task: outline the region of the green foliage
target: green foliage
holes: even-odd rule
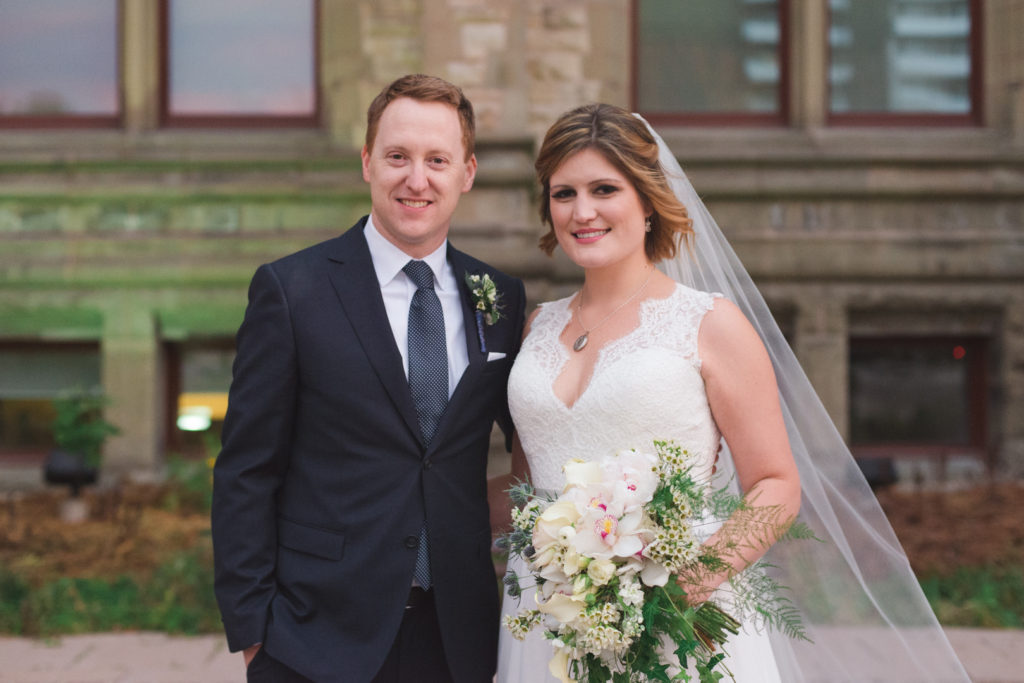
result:
[[[212,474],[213,458],[187,459],[180,456],[170,456],[167,462],[168,486],[162,502],[164,508],[170,511],[209,513],[212,502]]]
[[[107,437],[118,434],[120,430],[103,418],[102,411],[109,401],[104,395],[85,392],[77,392],[53,400],[56,416],[53,425],[54,440],[59,447],[69,453],[82,455],[87,466],[99,467],[102,446]]]
[[[934,575],[921,577],[921,584],[925,594],[941,623],[946,626],[997,628],[1024,628],[1024,571],[1019,567],[961,567],[951,574],[944,576]]]
[[[0,633],[22,633],[22,622],[21,607],[30,591],[28,582],[22,577],[9,571],[0,565]]]
[[[0,632],[28,636],[42,636],[135,629],[187,634],[218,632],[222,628],[212,589],[213,583],[212,553],[208,543],[202,547],[178,553],[147,577],[120,576],[111,580],[91,578],[60,578],[33,590],[23,578],[0,569]]]

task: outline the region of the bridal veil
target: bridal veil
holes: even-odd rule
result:
[[[786,426],[803,486],[800,517],[821,540],[776,544],[766,557],[801,616],[812,643],[792,640],[781,634],[772,634],[772,645],[783,681],[969,681],[968,677],[931,610],[887,518],[773,318],[769,308],[665,142],[648,124],[660,150],[660,161],[672,189],[686,207],[693,222],[692,251],[681,244],[676,257],[659,263],[659,268],[680,283],[702,291],[721,293],[739,306],[758,331],[774,364]],[[728,481],[733,469],[726,445],[719,462],[720,475]]]

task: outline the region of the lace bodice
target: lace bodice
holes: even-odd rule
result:
[[[558,339],[571,318],[570,297],[541,305],[508,379],[510,408],[530,467],[532,483],[538,488],[561,491],[564,484],[562,465],[571,458],[591,460],[628,448],[651,450],[653,440],[672,440],[698,458],[696,472],[709,472],[721,437],[710,412],[701,373],[697,339],[700,322],[713,305],[713,296],[678,284],[672,294],[663,299],[648,299],[641,304],[638,326],[630,333],[605,345],[600,351],[588,385],[570,409],[553,391],[553,385],[572,352]]]

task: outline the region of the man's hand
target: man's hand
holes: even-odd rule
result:
[[[259,643],[246,648],[243,652],[244,663],[246,668],[248,667],[262,645],[263,644]]]

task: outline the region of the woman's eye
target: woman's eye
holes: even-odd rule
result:
[[[610,185],[601,185],[595,188],[595,193],[600,195],[604,195],[611,194],[617,191],[618,189],[617,187]]]
[[[558,200],[566,199],[574,196],[574,191],[567,189],[561,189],[563,190],[558,190],[552,193],[551,196],[553,199]]]

